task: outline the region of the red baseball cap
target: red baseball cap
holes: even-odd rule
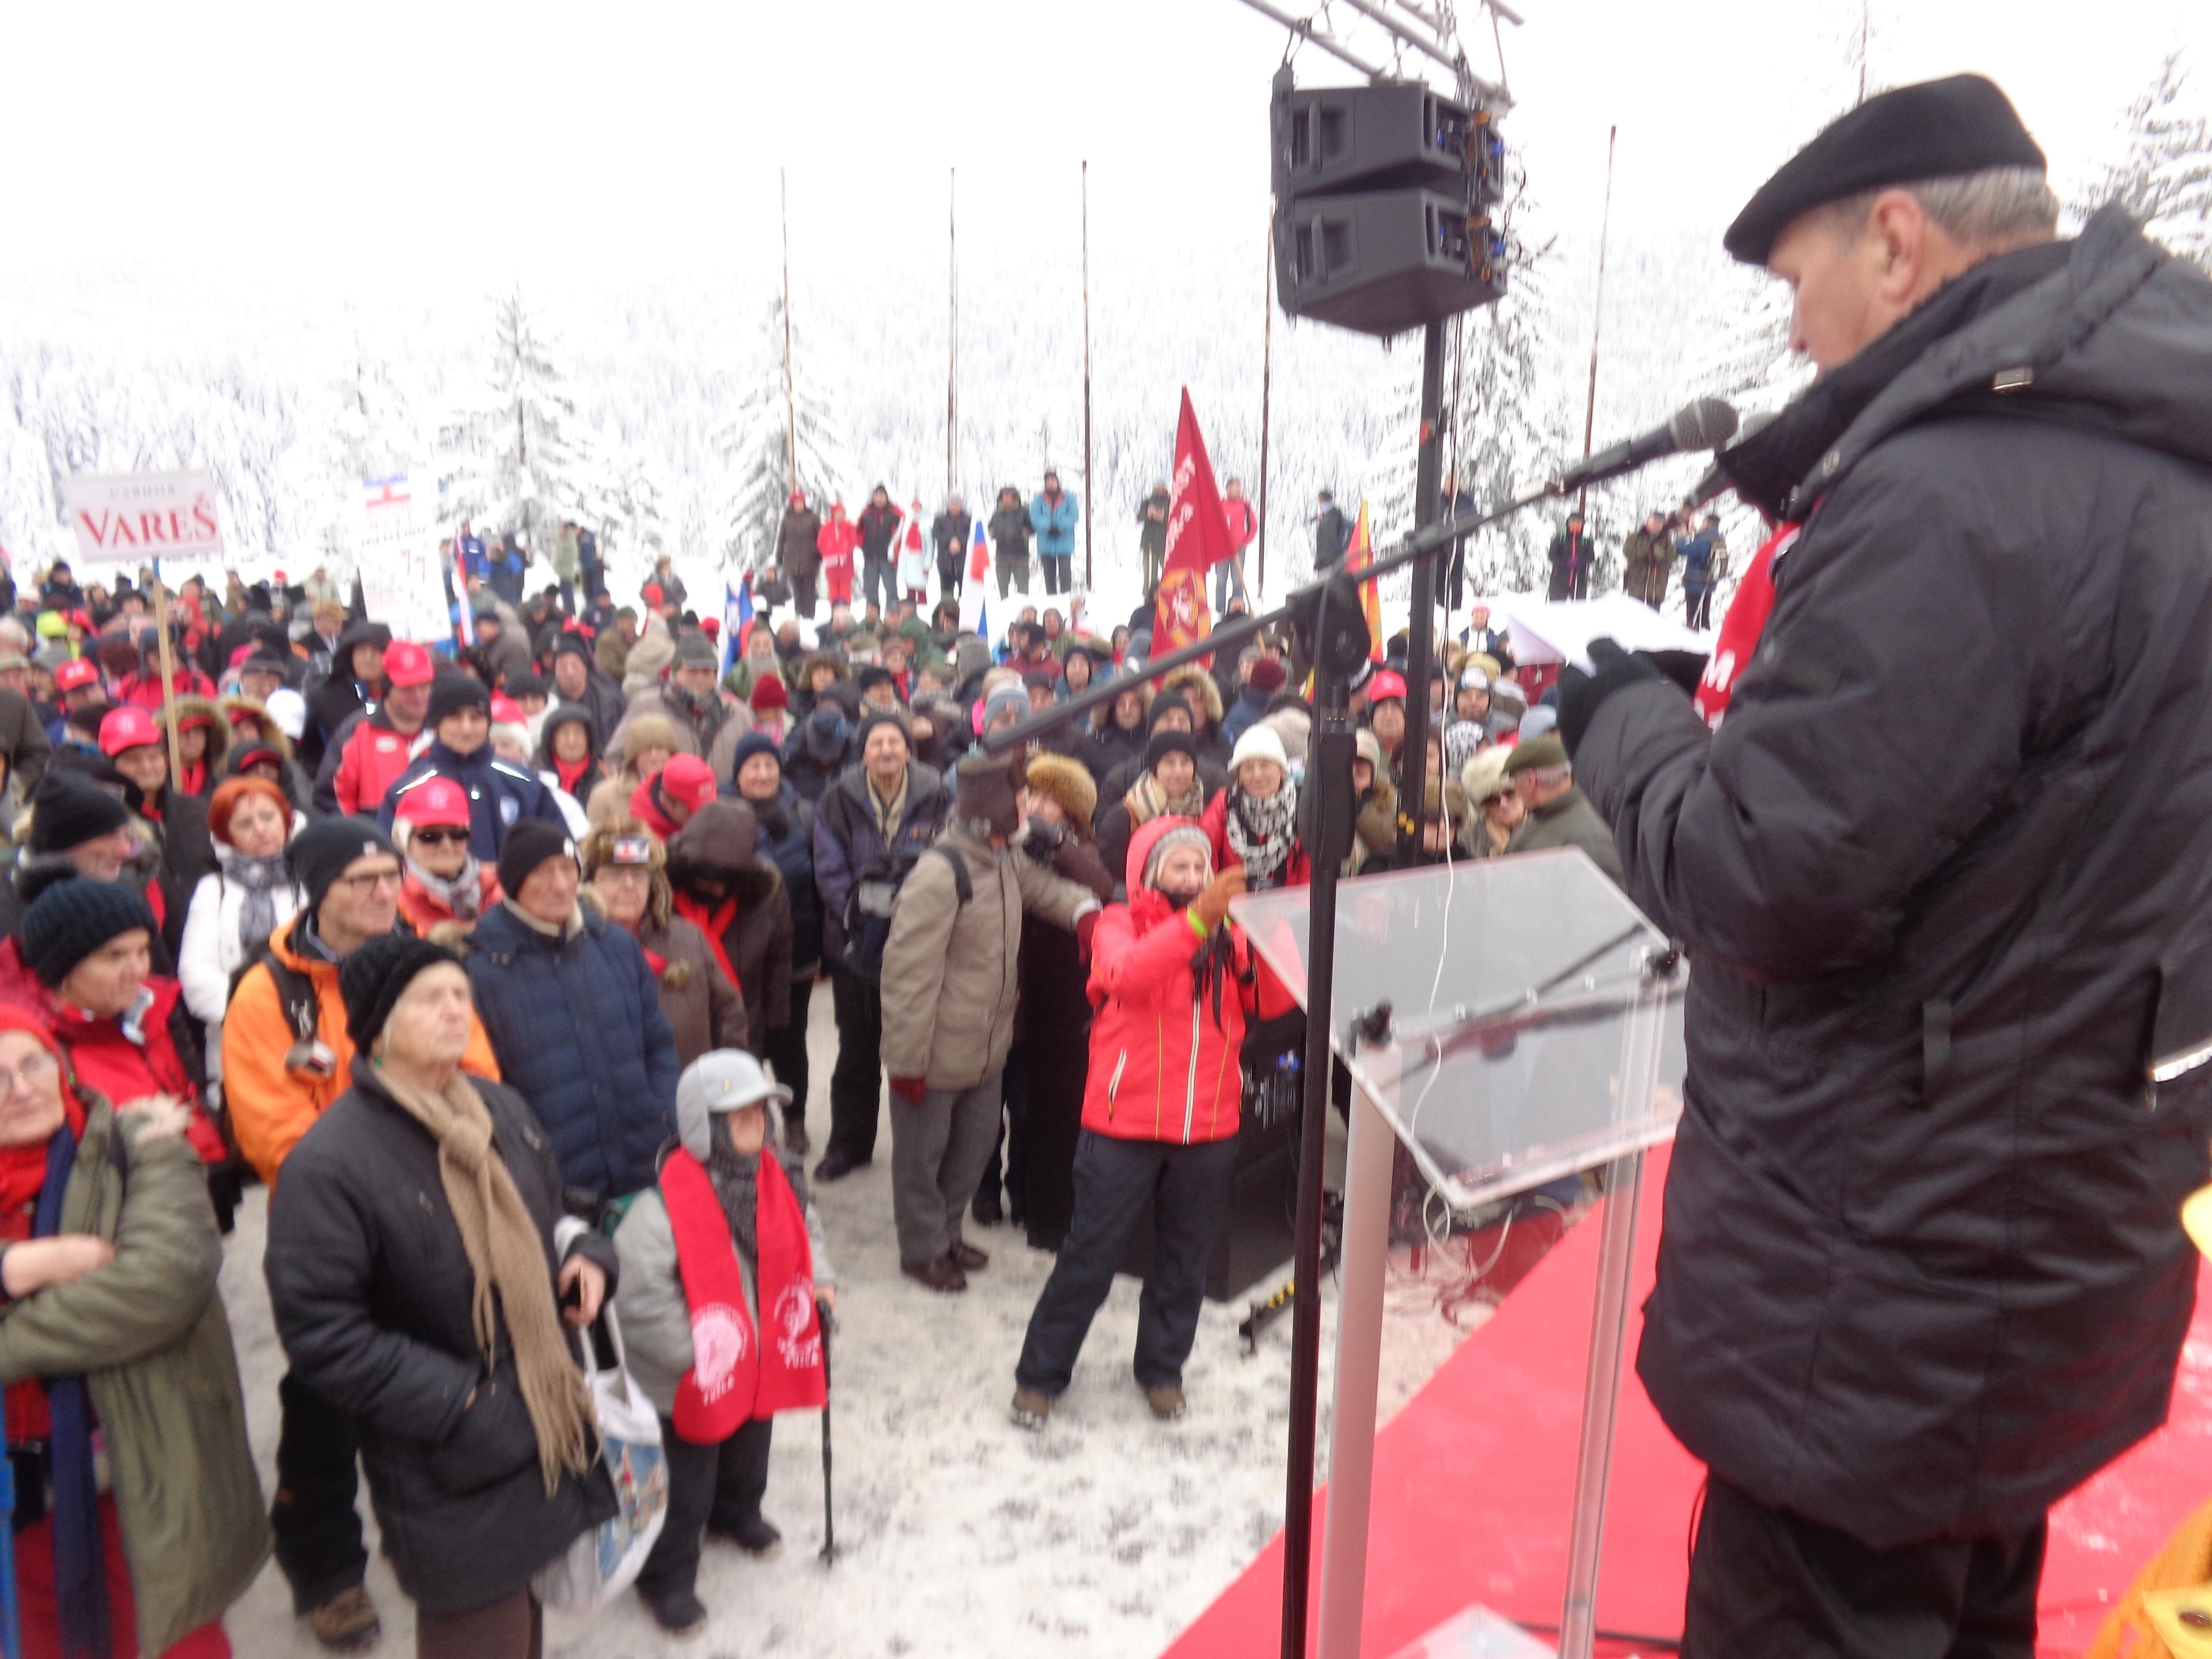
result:
[[[658,606],[663,602],[664,590],[659,583],[647,583],[641,588],[641,597],[648,605]]]
[[[1395,672],[1385,669],[1377,671],[1371,675],[1367,689],[1370,704],[1388,700],[1405,701],[1407,696],[1407,687],[1405,679]]]
[[[55,682],[58,690],[65,692],[96,685],[100,678],[97,665],[90,659],[78,658],[62,664],[55,672]]]
[[[402,794],[395,810],[395,817],[417,827],[433,825],[466,828],[471,827],[471,804],[465,791],[456,782],[444,776],[434,775]]]
[[[702,619],[700,625],[702,630],[711,637],[719,635],[721,625],[718,617],[710,615]]]
[[[112,708],[102,720],[98,737],[101,753],[112,758],[130,748],[159,744],[162,738],[150,712],[132,704]]]
[[[427,684],[433,679],[434,670],[430,654],[422,645],[400,640],[387,647],[384,655],[384,672],[390,684],[398,688]]]
[[[714,799],[718,793],[718,784],[708,763],[698,757],[682,753],[672,756],[658,777],[664,796],[696,811]]]
[[[518,703],[502,693],[493,693],[489,703],[490,718],[494,722],[521,725],[529,718]]]

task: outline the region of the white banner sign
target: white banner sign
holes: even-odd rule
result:
[[[204,470],[113,475],[73,475],[65,481],[65,500],[82,565],[135,568],[162,557],[215,558],[223,554],[213,476]]]
[[[436,538],[428,503],[414,495],[409,474],[363,481],[358,568],[368,616],[390,627],[395,638],[428,644],[447,638],[452,632],[438,562]]]

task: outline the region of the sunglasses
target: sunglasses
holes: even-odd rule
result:
[[[468,842],[471,835],[469,829],[431,826],[417,828],[412,834],[411,840],[427,846],[434,846]]]

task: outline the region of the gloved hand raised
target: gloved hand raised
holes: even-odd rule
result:
[[[1231,901],[1247,890],[1245,870],[1237,866],[1224,870],[1215,876],[1208,886],[1189,906],[1190,913],[1208,933],[1225,918]]]

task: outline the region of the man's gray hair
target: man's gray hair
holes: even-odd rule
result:
[[[1526,769],[1523,774],[1541,788],[1564,787],[1573,781],[1573,767],[1570,761],[1554,764]]]
[[[1820,211],[1836,230],[1853,236],[1863,228],[1876,200],[1888,188],[1902,188],[1918,203],[1929,219],[1950,238],[1970,248],[2005,247],[2055,236],[2060,206],[2044,172],[2027,167],[2009,167],[1936,178],[1862,192],[1832,203]]]

